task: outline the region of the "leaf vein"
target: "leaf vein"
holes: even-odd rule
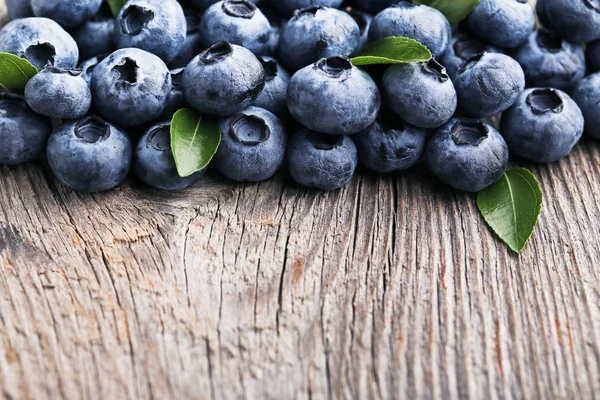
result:
[[[519,239],[517,229],[516,204],[515,206],[515,204],[513,191],[512,186],[507,174],[505,172],[503,176],[506,180],[510,197],[511,203],[511,209],[513,216],[513,227],[515,242],[516,240],[518,246]]]

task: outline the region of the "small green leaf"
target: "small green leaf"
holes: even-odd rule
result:
[[[457,24],[459,22],[469,15],[475,8],[479,4],[480,0],[413,0],[414,3],[426,5],[437,9],[445,15],[449,21],[451,25]]]
[[[421,62],[430,60],[432,56],[431,52],[423,45],[416,40],[404,37],[388,37],[367,45],[360,55],[350,60],[356,66],[406,63],[413,62]]]
[[[487,223],[498,236],[516,253],[520,253],[527,243],[536,225],[541,209],[543,196],[539,183],[535,177],[529,170],[522,168],[515,168],[507,170],[499,180],[485,189],[479,192],[477,202],[479,209]]]
[[[128,0],[106,0],[112,12],[115,17],[117,16],[120,10],[125,4]]]
[[[208,119],[204,119],[202,115],[192,109],[181,109],[174,114],[171,124],[171,145],[173,154],[178,172],[181,177],[185,177],[203,169],[207,166],[218,149],[221,139],[221,134],[219,126],[213,121]]]
[[[38,73],[38,69],[27,60],[10,53],[0,53],[0,86],[9,91],[22,91],[29,80]]]

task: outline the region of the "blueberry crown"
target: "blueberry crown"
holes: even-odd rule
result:
[[[447,81],[450,79],[446,72],[446,68],[438,62],[433,57],[427,62],[422,63],[422,68],[425,73],[430,74],[436,77],[442,83]]]
[[[234,17],[250,19],[256,14],[257,8],[255,4],[249,1],[245,0],[225,0],[222,5],[222,7],[226,14]]]
[[[270,135],[270,129],[264,119],[254,115],[238,114],[231,121],[229,133],[234,140],[249,146],[255,146],[269,139]]]
[[[325,9],[328,7],[320,6],[312,6],[305,8],[296,10],[293,15],[292,19],[297,19],[303,16],[315,16],[319,10]]]
[[[528,95],[526,101],[534,114],[543,114],[549,112],[557,114],[561,113],[564,108],[564,103],[562,97],[559,92],[554,89],[549,88],[535,89]]]
[[[148,145],[159,151],[171,151],[170,134],[170,122],[165,122],[152,127],[148,135]]]
[[[75,77],[80,76],[81,76],[83,72],[83,68],[64,68],[55,66],[49,63],[45,66],[45,67],[43,71],[48,72],[52,74],[67,74]]]
[[[462,118],[455,122],[451,129],[451,136],[456,145],[468,145],[477,146],[487,138],[489,133],[489,129],[487,125],[478,120]]]
[[[39,42],[36,44],[28,47],[25,51],[24,57],[30,60],[36,67],[43,67],[48,64],[54,64],[56,55],[56,50],[54,46],[50,43],[46,42]]]
[[[11,93],[0,93],[0,116],[4,116],[15,117],[21,114],[27,110],[27,105],[23,97],[19,95]]]
[[[121,29],[124,34],[133,35],[137,35],[154,19],[155,15],[153,11],[147,8],[136,5],[129,5],[122,12],[120,20]]]
[[[89,143],[94,143],[109,138],[111,133],[110,125],[102,119],[96,116],[90,116],[75,123],[74,130],[75,136]]]
[[[335,135],[321,134],[310,130],[307,134],[307,138],[314,148],[318,150],[329,151],[334,149],[343,145],[344,136],[340,135]]]
[[[318,61],[314,64],[315,68],[319,69],[331,77],[337,78],[348,72],[352,70],[352,64],[348,58],[337,56],[333,56],[335,57],[324,58]]]
[[[459,69],[459,73],[461,73],[465,71],[469,68],[475,65],[483,58],[486,53],[485,52],[481,52],[473,55],[469,57],[460,65]]]
[[[228,57],[232,54],[234,50],[232,45],[229,42],[223,41],[216,44],[203,51],[199,56],[201,61],[206,64],[216,63]]]
[[[137,83],[137,77],[138,67],[136,61],[130,58],[126,57],[121,62],[121,63],[113,67],[113,71],[116,71],[119,75],[119,81],[125,82],[132,85]]]
[[[562,38],[555,33],[551,31],[544,28],[539,28],[537,35],[537,42],[540,48],[544,49],[550,52],[555,53],[562,51],[563,42]]]

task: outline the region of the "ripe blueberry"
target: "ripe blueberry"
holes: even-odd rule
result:
[[[457,107],[457,95],[453,84],[442,65],[433,58],[429,62],[397,64],[388,68],[383,77],[383,88],[386,105],[392,109],[395,113],[410,124],[424,128],[435,128],[444,124],[452,117]]]
[[[153,188],[165,190],[181,190],[189,186],[199,179],[203,175],[204,170],[195,173],[187,177],[179,177],[171,148],[170,135],[170,121],[159,123],[153,126],[145,133],[137,144],[134,159],[134,169],[139,179]]]
[[[358,161],[358,154],[355,144],[349,136],[337,135],[328,135],[315,132],[308,129],[303,129],[290,138],[288,149],[287,163],[292,178],[298,183],[305,186],[325,190],[334,190],[345,186],[351,179],[356,169]]]
[[[116,50],[94,68],[91,87],[95,106],[101,116],[121,126],[133,126],[152,121],[160,115],[166,106],[172,83],[169,70],[161,59],[146,51],[134,48]]]
[[[426,146],[425,157],[427,165],[439,179],[456,189],[471,192],[478,192],[493,183],[502,176],[507,167],[509,156],[507,145],[498,131],[491,126],[480,121],[463,118],[454,118],[441,127],[435,130]]]
[[[377,117],[381,103],[380,93],[373,79],[364,71],[352,65],[348,59],[340,57],[326,58],[302,69],[292,76],[288,87],[287,96],[288,107],[292,115],[298,122],[312,130],[333,135],[358,133],[373,123]]]
[[[0,126],[2,133],[0,136],[0,164],[7,165],[14,165],[34,160],[40,158],[45,152],[47,140],[53,130],[49,119],[34,112],[29,108],[22,96],[9,93],[0,93]]]
[[[281,60],[290,70],[296,71],[323,58],[335,56],[348,57],[356,51],[360,43],[360,30],[354,19],[344,11],[326,7],[311,7],[294,12],[296,13],[285,25],[281,33],[278,50]]]
[[[460,67],[454,83],[458,97],[459,107],[466,115],[476,118],[490,117],[500,113],[512,105],[525,88],[525,77],[521,66],[512,58],[503,54],[491,53],[481,53],[468,58]]]
[[[45,116],[62,119],[79,119],[86,115],[90,108],[92,100],[91,92],[87,83],[83,78],[81,69],[67,69],[51,66],[50,65],[30,79],[25,88],[25,98],[29,106],[36,112]]]
[[[182,82],[187,102],[199,111],[216,116],[230,116],[242,110],[251,104],[264,87],[265,81],[265,72],[260,62],[252,52],[240,46],[226,42],[222,42],[212,46],[193,59],[185,69]]]
[[[222,119],[218,122],[222,133],[222,140],[218,150],[214,157],[214,165],[225,177],[238,182],[257,182],[269,179],[277,172],[283,163],[287,141],[287,137],[284,125],[274,114],[264,109],[252,106],[228,118]]]
[[[520,156],[541,163],[547,163],[554,162],[568,155],[572,149],[581,137],[584,129],[584,118],[581,111],[575,102],[565,93],[557,89],[541,88],[526,89],[514,105],[503,114],[501,121],[501,131],[511,151]]]
[[[132,151],[131,143],[127,135],[114,126],[97,117],[92,116],[76,121],[66,123],[55,130],[48,141],[47,156],[50,167],[59,181],[76,191],[85,192],[94,192],[108,190],[118,186],[125,178],[131,165]]]

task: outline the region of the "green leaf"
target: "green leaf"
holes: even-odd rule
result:
[[[22,91],[29,80],[38,73],[38,69],[27,60],[10,53],[0,53],[0,86],[9,91]]]
[[[536,225],[542,206],[542,193],[539,183],[535,177],[529,170],[522,168],[515,168],[507,170],[499,180],[485,189],[479,192],[477,202],[479,209],[487,223],[498,236],[516,253],[520,253],[527,243]]]
[[[452,25],[456,24],[468,16],[470,12],[474,10],[477,5],[479,4],[480,0],[413,0],[414,3],[426,5],[437,9],[444,14]]]
[[[388,37],[367,45],[360,55],[350,60],[356,66],[392,64],[429,61],[432,57],[431,52],[423,45],[416,40],[404,37]]]
[[[128,0],[106,0],[114,16],[116,17],[120,10],[125,4]]]
[[[221,139],[221,134],[219,126],[213,121],[208,119],[204,119],[202,115],[192,109],[181,109],[174,114],[171,124],[171,146],[178,173],[181,177],[185,177],[203,169],[207,166],[218,149]]]

